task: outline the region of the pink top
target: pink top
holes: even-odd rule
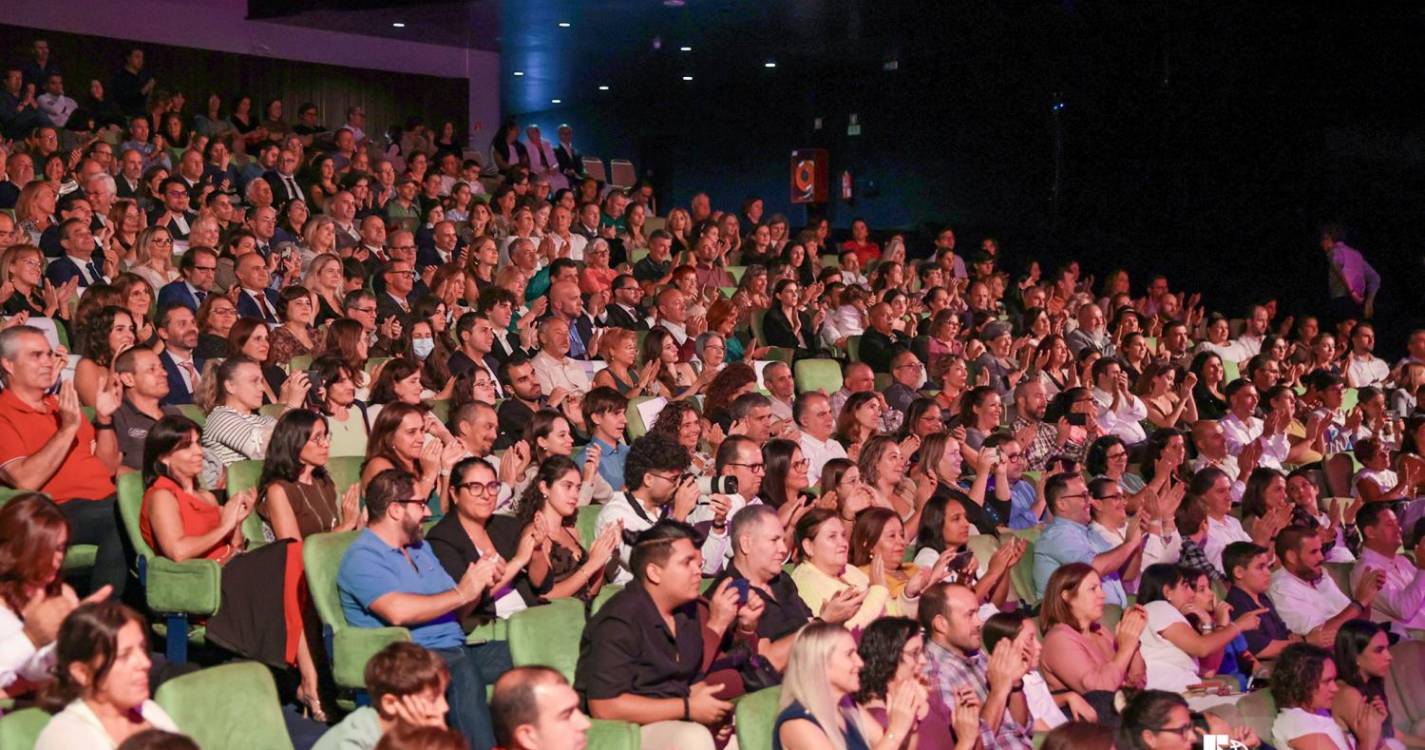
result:
[[[1051,690],[1056,691],[1067,688],[1081,694],[1096,691],[1115,691],[1124,687],[1143,688],[1146,684],[1146,666],[1140,653],[1135,653],[1126,674],[1112,662],[1117,652],[1116,641],[1108,629],[1096,623],[1086,634],[1062,623],[1058,623],[1046,634],[1041,659],[1041,671]]]

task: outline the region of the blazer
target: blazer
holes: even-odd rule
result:
[[[860,359],[872,368],[873,372],[890,374],[891,362],[897,350],[903,345],[898,337],[887,336],[873,329],[868,329],[861,338],[859,353]]]
[[[775,307],[767,312],[763,320],[763,331],[767,345],[793,349],[799,358],[812,356],[816,339],[810,316],[800,312],[800,336],[795,332],[784,311],[779,307]]]
[[[620,305],[610,302],[605,309],[605,326],[639,331],[648,329],[646,321],[641,317],[636,317],[628,312]]]
[[[264,314],[247,290],[240,290],[238,297],[237,310],[240,317],[249,317],[263,320],[271,324],[279,322],[275,315],[278,305],[278,295],[272,288],[263,289],[267,302],[271,309],[271,314]]]
[[[273,203],[274,207],[284,207],[293,200],[297,199],[308,200],[294,174],[292,177],[295,188],[295,192],[289,189],[279,173],[275,170],[270,170],[261,175],[271,186],[274,198]]]
[[[409,325],[411,314],[409,310],[417,298],[413,290],[412,294],[407,297],[407,310],[402,310],[395,300],[387,293],[383,291],[377,294],[377,304],[376,319],[378,324],[393,315],[402,322],[403,327]]]
[[[567,148],[563,143],[559,143],[553,148],[560,171],[571,177],[583,174],[582,155],[571,145]]]
[[[154,226],[161,226],[168,230],[175,239],[187,239],[189,233],[180,229],[174,220],[170,219],[166,224],[159,225],[155,222],[163,215],[163,208],[158,209],[150,212],[149,217],[150,224]],[[197,219],[197,214],[192,211],[186,211],[184,217],[191,231],[191,224]]]
[[[50,260],[46,269],[45,275],[52,285],[57,287],[66,283],[72,278],[78,276],[80,280],[79,288],[83,289],[89,286],[85,281],[80,267],[66,255]],[[91,261],[88,265],[90,274],[102,280],[102,270]]]
[[[157,308],[161,308],[173,304],[181,304],[196,312],[201,304],[189,289],[183,279],[178,279],[161,287],[158,294]]]
[[[478,562],[481,556],[455,513],[449,513],[423,536],[445,572],[463,576],[469,565]],[[508,559],[517,553],[522,529],[517,518],[506,515],[492,515],[485,526],[497,554]],[[473,610],[462,622],[462,626],[469,630],[496,617],[495,603],[487,591]],[[526,574],[520,573],[511,583],[512,588],[531,606],[541,603]]]
[[[193,395],[187,387],[180,369],[169,351],[165,349],[159,356],[166,373],[169,386],[169,394],[161,401],[161,405],[193,404]],[[205,360],[199,357],[196,350],[193,355],[193,363],[199,376],[203,373]]]

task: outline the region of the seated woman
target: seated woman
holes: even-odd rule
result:
[[[62,564],[69,537],[69,524],[59,507],[41,493],[25,493],[11,498],[0,510],[0,697],[13,698],[24,696],[54,679],[55,642],[62,621],[78,603],[75,593],[62,579]],[[97,601],[108,598],[111,589],[106,585],[85,601]]]
[[[319,327],[343,317],[343,299],[345,295],[342,258],[335,254],[321,254],[313,258],[307,265],[301,284],[312,291],[316,301],[314,324]]]
[[[697,373],[688,362],[679,362],[679,348],[676,340],[671,333],[661,327],[651,330],[645,337],[642,345],[640,368],[645,372],[654,371],[649,389],[644,391],[644,395],[661,396],[670,400],[684,400],[703,392],[718,374],[714,372]]]
[[[442,516],[447,512],[444,482],[451,468],[464,455],[464,446],[458,439],[443,443],[440,439],[427,439],[434,418],[421,407],[397,401],[388,405],[374,421],[366,453],[361,482],[363,490],[375,476],[388,469],[397,468],[407,472],[415,479],[416,495],[429,498],[433,516]]]
[[[417,360],[403,357],[397,357],[380,365],[370,389],[370,396],[366,399],[368,418],[373,424],[387,405],[398,402],[413,406],[425,406],[422,396],[421,365]]]
[[[993,455],[981,455],[982,465],[976,468],[971,486],[966,490],[957,483],[962,475],[963,461],[960,442],[947,433],[942,432],[927,436],[919,449],[917,462],[910,472],[911,480],[915,483],[918,496],[926,494],[931,498],[956,498],[961,500],[970,521],[980,534],[997,534],[999,527],[1008,526],[1011,506],[1011,488],[1009,482],[996,482],[993,498],[987,497],[988,480],[996,474],[987,462]]]
[[[849,564],[849,538],[844,526],[833,511],[815,508],[804,515],[797,521],[794,534],[795,555],[799,562],[791,574],[802,598],[812,612],[819,612],[827,600],[836,597],[861,601],[857,611],[845,624],[853,630],[861,629],[886,613],[892,598],[885,582],[875,583],[860,569]],[[914,608],[914,602],[902,601],[896,606]]]
[[[135,323],[135,345],[150,346],[157,342],[154,323],[150,318],[150,312],[154,305],[155,296],[154,287],[145,279],[132,273],[120,273],[113,279],[113,285],[118,292],[122,301],[121,306],[128,310]]]
[[[599,343],[599,356],[607,363],[607,367],[595,374],[591,384],[596,387],[604,386],[613,388],[629,399],[643,396],[659,372],[656,360],[652,367],[645,367],[641,373],[633,368],[639,358],[637,334],[629,329],[611,327],[605,329]]]
[[[1140,638],[1142,651],[1147,664],[1147,684],[1149,688],[1181,692],[1211,676],[1222,651],[1243,633],[1258,627],[1261,610],[1247,611],[1232,621],[1230,609],[1226,606],[1216,607],[1209,617],[1197,604],[1194,582],[1198,576],[1172,564],[1161,563],[1149,566],[1142,571],[1137,598],[1148,619]],[[1188,613],[1206,620],[1201,631],[1188,620]]]
[[[295,356],[311,356],[316,349],[315,320],[315,310],[312,293],[302,285],[285,286],[279,293],[276,305],[281,324],[271,329],[268,338],[269,353],[266,361],[268,365],[287,365]]]
[[[126,309],[116,306],[104,306],[91,316],[81,319],[74,351],[81,356],[74,370],[74,384],[82,406],[94,406],[100,385],[110,372],[114,358],[124,350],[133,346],[136,339],[136,325],[132,315]]]
[[[901,521],[891,509],[879,508],[867,508],[857,515],[852,531],[849,558],[851,564],[857,566],[873,583],[886,586],[891,596],[887,609],[891,615],[908,616],[915,612],[915,608],[901,605],[915,602],[923,590],[932,583],[945,579],[949,574],[949,567],[955,557],[953,553],[942,554],[926,566],[905,562],[906,541]]]
[[[1184,697],[1175,693],[1158,690],[1146,690],[1137,694],[1125,705],[1115,747],[1119,750],[1195,750],[1201,746],[1193,715]],[[1234,734],[1233,739],[1249,739],[1241,734]],[[1250,747],[1259,743],[1243,742]]]
[[[533,480],[520,496],[515,515],[521,526],[521,544],[526,536],[541,540],[534,548],[528,566],[528,577],[535,591],[546,598],[573,597],[591,601],[603,584],[606,570],[620,547],[622,526],[618,523],[609,525],[587,552],[582,546],[576,526],[581,472],[566,455],[551,455],[539,465]]]
[[[144,480],[147,487],[141,508],[140,529],[145,542],[163,556],[179,562],[192,559],[212,559],[222,566],[222,608],[206,621],[208,639],[230,651],[279,669],[296,664],[302,677],[296,698],[320,718],[324,716],[318,695],[318,674],[303,631],[302,592],[304,588],[301,547],[284,539],[246,552],[241,525],[256,503],[256,493],[252,489],[237,494],[220,506],[213,495],[196,483],[205,463],[197,424],[182,416],[165,416],[151,428],[144,445]]]
[[[197,323],[200,331],[195,356],[206,360],[226,358],[230,353],[228,340],[230,332],[238,318],[235,305],[227,297],[217,294],[209,294],[199,308],[197,314]]]
[[[328,452],[330,457],[362,456],[365,452],[371,425],[365,404],[357,400],[356,395],[358,375],[339,357],[326,355],[313,362],[312,368],[321,384],[319,391],[319,409],[326,419],[330,441]]]
[[[502,479],[510,484],[510,488],[502,489],[499,507],[501,511],[513,506],[535,480],[537,467],[552,456],[573,457],[575,444],[573,427],[565,414],[549,409],[540,409],[530,421],[524,438],[510,448],[519,451],[511,462],[511,477]],[[581,479],[578,489],[580,507],[592,504],[601,504],[613,496],[613,489],[597,470],[599,461],[594,454],[586,452],[586,459],[580,467]]]
[[[880,393],[873,391],[863,391],[851,394],[846,400],[838,417],[833,437],[846,448],[849,456],[858,456],[866,442],[878,434],[882,426],[882,412],[886,410],[883,397]]]
[[[816,621],[801,631],[793,645],[783,679],[779,713],[773,728],[772,750],[818,750],[826,748],[845,748],[849,750],[890,750],[901,747],[917,730],[926,702],[922,688],[911,681],[902,682],[894,698],[884,697],[885,728],[871,716],[872,710],[855,706],[847,699],[861,690],[862,661],[851,633],[839,625]],[[957,750],[974,748],[979,739],[978,731],[959,733],[965,739],[954,746]],[[968,728],[968,711],[963,724],[957,712],[956,728]]]
[[[1097,712],[1082,697],[1071,691],[1062,691],[1056,695],[1049,688],[1042,674],[1037,668],[1043,650],[1035,622],[1026,612],[999,612],[985,619],[981,628],[985,654],[991,654],[1000,641],[1007,639],[1012,641],[1021,634],[1025,634],[1031,668],[1023,678],[1023,690],[1036,732],[1049,731],[1073,719],[1077,721],[1098,722]]]
[[[360,507],[360,485],[355,483],[348,487],[338,504],[336,485],[326,468],[332,441],[326,418],[309,410],[297,409],[286,412],[277,422],[269,442],[258,487],[257,511],[264,523],[264,530],[271,539],[301,540],[315,533],[355,530],[364,527],[364,512]]]
[[[960,498],[940,496],[931,498],[923,507],[916,539],[918,549],[913,564],[920,568],[935,566],[948,558],[944,566],[945,575],[938,579],[962,584],[972,588],[984,606],[981,610],[982,620],[1003,608],[1008,596],[1011,582],[1010,573],[1028,548],[1028,542],[1017,537],[999,546],[987,560],[979,559],[968,546],[971,530],[968,508],[971,503]]]
[[[794,526],[796,519],[810,507],[811,496],[802,494],[809,487],[808,464],[797,442],[775,437],[763,446],[764,474],[758,496],[760,501],[777,509],[783,527],[789,529]]]
[[[264,384],[261,368],[257,362],[239,354],[225,360],[200,385],[199,403],[210,410],[202,432],[203,462],[202,487],[217,488],[220,477],[230,464],[246,459],[264,459],[276,418],[257,413],[263,402]],[[304,405],[309,383],[305,372],[298,372],[288,379],[282,390],[282,402],[290,409]]]
[[[20,244],[9,247],[0,256],[0,285],[8,282],[14,291],[8,298],[0,301],[0,310],[6,315],[16,315],[25,311],[32,317],[60,318],[67,322],[71,315],[70,301],[76,296],[77,280],[57,289],[44,279],[45,262],[43,252],[33,245]]]
[[[1362,703],[1354,717],[1346,723],[1347,729],[1333,717],[1332,711],[1338,691],[1337,670],[1330,651],[1312,644],[1294,643],[1283,649],[1273,670],[1270,688],[1278,712],[1272,725],[1273,745],[1284,750],[1349,750],[1353,748],[1379,749],[1388,712],[1384,704]]]
[[[1383,707],[1385,716],[1381,723],[1381,740],[1379,747],[1388,750],[1403,750],[1407,747],[1425,747],[1425,737],[1397,732],[1392,721],[1385,683],[1389,676],[1392,661],[1388,626],[1364,620],[1349,620],[1337,630],[1334,648],[1334,658],[1337,669],[1337,692],[1332,705],[1332,714],[1339,724],[1349,727],[1355,732],[1365,712],[1375,713]]]
[[[863,481],[878,493],[880,504],[892,508],[908,527],[918,527],[919,521],[916,499],[916,486],[906,475],[906,456],[901,444],[888,435],[876,435],[868,440],[861,449],[857,461]]]
[[[1041,611],[1041,629],[1045,634],[1040,669],[1050,689],[1057,693],[1067,690],[1079,694],[1103,719],[1114,715],[1114,696],[1120,689],[1141,690],[1147,679],[1140,637],[1147,623],[1146,614],[1140,606],[1127,609],[1113,632],[1102,624],[1105,598],[1099,574],[1087,563],[1073,563],[1056,569],[1048,581]]]
[[[146,624],[139,614],[115,601],[83,604],[68,615],[60,627],[56,648],[59,658],[54,668],[55,682],[46,695],[45,708],[58,712],[45,726],[34,746],[36,750],[74,750],[78,748],[115,748],[133,735],[151,729],[178,732],[176,724],[159,705],[149,698],[149,662]]]
[[[784,278],[773,286],[773,303],[763,319],[763,330],[767,345],[791,349],[795,359],[814,357],[819,346],[819,329],[825,313],[818,311],[814,316],[802,310],[801,289],[797,280]]]
[[[287,400],[287,389],[288,373],[280,366],[268,363],[270,351],[270,334],[266,324],[256,318],[240,317],[233,324],[229,331],[228,348],[233,357],[240,355],[260,364],[261,377],[262,401],[258,404],[292,403]]]
[[[454,510],[424,535],[446,573],[463,576],[469,566],[490,557],[504,560],[504,576],[487,589],[479,603],[462,624],[467,631],[496,617],[505,617],[539,602],[525,572],[537,548],[544,542],[544,526],[532,523],[527,532],[522,532],[519,521],[511,516],[493,514],[500,487],[494,468],[482,459],[471,457],[460,460],[451,471],[449,506]]]
[[[1398,472],[1391,468],[1389,451],[1382,446],[1377,438],[1367,437],[1357,441],[1354,447],[1354,454],[1362,467],[1356,474],[1352,482],[1353,494],[1365,502],[1394,502],[1409,499],[1419,478],[1415,474],[1415,467],[1410,464],[1402,464],[1403,470]],[[78,379],[78,371],[76,371],[76,384]]]
[[[370,343],[361,322],[348,318],[332,321],[328,326],[322,350],[322,355],[339,357],[356,377],[357,391],[357,398],[364,400],[368,399],[371,384],[365,370],[370,354]]]
[[[854,695],[854,705],[863,726],[878,728],[884,732],[890,729],[892,706],[910,699],[916,708],[914,729],[907,735],[895,734],[896,747],[933,748],[973,747],[978,738],[978,722],[952,726],[953,716],[938,696],[932,697],[923,680],[928,665],[924,653],[925,639],[920,627],[914,620],[902,617],[887,617],[872,623],[862,635],[857,651],[862,663],[858,688]],[[967,738],[966,742],[956,746],[956,736]]]
[[[1182,383],[1175,387],[1178,369],[1174,364],[1162,362],[1152,362],[1145,367],[1133,392],[1142,399],[1148,411],[1148,420],[1157,428],[1173,428],[1179,425],[1191,425],[1197,419],[1197,404],[1191,395],[1196,384],[1196,376],[1190,373],[1186,374]]]
[[[688,470],[701,475],[710,472],[714,466],[712,456],[700,449],[704,432],[704,421],[699,415],[695,400],[670,401],[659,413],[648,433],[676,443],[688,451],[692,461]]]
[[[1190,371],[1198,381],[1192,390],[1192,396],[1201,419],[1219,420],[1228,413],[1229,405],[1222,389],[1226,384],[1224,380],[1224,368],[1221,356],[1211,351],[1199,351],[1191,361]]]

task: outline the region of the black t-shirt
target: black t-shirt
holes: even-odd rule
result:
[[[671,259],[660,263],[649,256],[638,261],[633,268],[633,275],[638,282],[656,282],[668,274],[671,268]]]
[[[757,631],[758,637],[775,641],[798,630],[815,616],[800,595],[797,586],[788,574],[780,573],[768,583],[767,590],[749,586],[749,596],[755,592],[764,602],[765,610],[758,622]],[[725,570],[713,580],[707,590],[710,593],[717,590],[725,578],[739,579],[745,577],[730,562]]]
[[[689,695],[691,685],[699,675],[703,656],[702,628],[699,620],[696,599],[674,611],[674,632],[670,633],[650,596],[639,583],[633,582],[609,599],[587,624],[582,634],[574,687],[587,700],[611,699],[626,694],[655,698],[679,698]]]
[[[1231,610],[1231,617],[1234,619],[1248,612],[1261,608],[1268,609],[1260,617],[1258,628],[1242,633],[1250,652],[1257,654],[1264,650],[1272,641],[1285,640],[1290,636],[1290,630],[1278,614],[1274,604],[1264,592],[1260,597],[1260,603],[1255,602],[1248,593],[1234,585],[1228,590],[1225,599]]]

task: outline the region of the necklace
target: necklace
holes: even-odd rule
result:
[[[298,482],[292,482],[291,485],[297,488],[303,506],[308,510],[311,515],[317,519],[322,529],[329,532],[334,529],[338,521],[335,510],[330,513],[330,520],[326,519],[327,514],[320,508],[313,505],[307,493],[309,486]],[[319,499],[321,494],[317,489]]]

